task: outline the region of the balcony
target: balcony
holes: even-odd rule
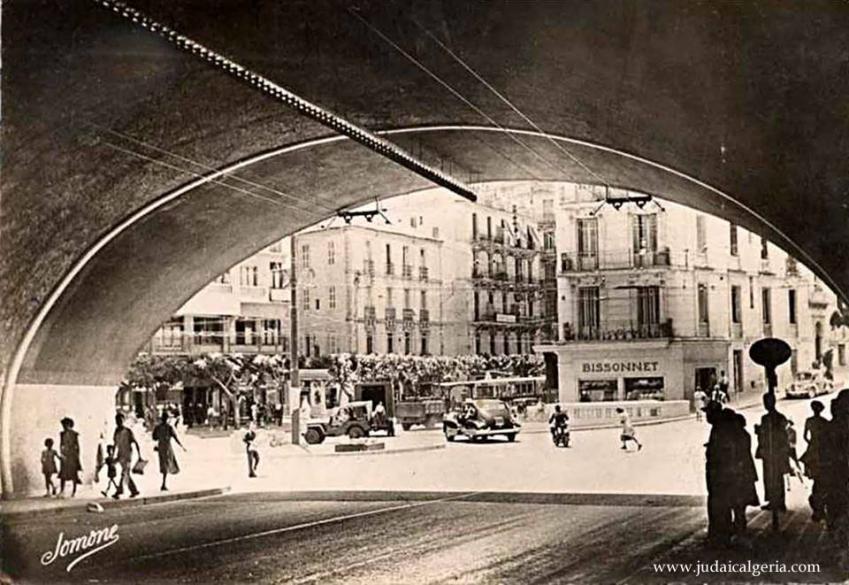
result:
[[[385,268],[385,274],[388,275],[394,275],[395,271],[394,264],[390,262],[387,262]]]
[[[291,296],[291,292],[289,289],[277,288],[271,288],[269,291],[269,300],[273,302],[285,302],[290,300]]]
[[[634,321],[609,321],[596,325],[580,325],[576,331],[571,329],[568,323],[564,325],[564,342],[570,343],[588,341],[627,341],[668,338],[673,337],[674,333],[672,318],[661,322],[641,324]]]
[[[406,308],[402,310],[402,317],[404,321],[413,321],[413,320],[415,316],[415,312],[414,310],[409,308]]]
[[[421,309],[419,312],[419,321],[422,322],[429,322],[429,310],[427,309]]]
[[[413,271],[413,267],[410,265],[403,265],[402,268],[402,277],[405,279],[412,279]]]
[[[602,270],[627,269],[636,269],[671,266],[671,260],[668,248],[664,248],[659,250],[635,252],[629,249],[608,251],[604,252],[579,254],[575,258],[567,254],[561,254],[560,268],[562,273]]]
[[[429,272],[428,267],[424,266],[420,266],[422,267],[419,267],[419,280],[423,281],[427,281],[429,278]]]
[[[385,322],[387,328],[393,328],[396,323],[396,319],[397,315],[395,307],[387,307],[385,310]]]
[[[268,300],[268,291],[266,287],[256,286],[239,286],[239,293],[242,298],[254,300]]]
[[[364,306],[364,321],[368,324],[373,324],[376,320],[376,310],[374,306]]]

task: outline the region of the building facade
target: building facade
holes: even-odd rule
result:
[[[787,385],[795,372],[822,366],[824,352],[835,337],[827,319],[837,300],[803,265],[759,236],[713,216],[660,200],[643,205],[627,204],[618,210],[599,203],[599,190],[576,185],[560,194],[556,212],[558,263],[558,342],[537,349],[556,356],[560,399],[564,402],[603,402],[653,399],[690,401],[697,387],[707,391],[725,374],[733,393],[764,390],[764,371],[747,357],[752,342],[764,337],[778,337],[787,340],[794,352],[789,364],[778,368],[779,388]]]

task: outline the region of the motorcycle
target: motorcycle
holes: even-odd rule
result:
[[[552,435],[553,444],[557,447],[563,447],[568,448],[570,444],[570,432],[567,427],[562,427],[558,426],[553,428]]]

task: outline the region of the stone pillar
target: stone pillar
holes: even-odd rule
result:
[[[79,433],[80,457],[83,470],[81,476],[84,485],[91,485],[96,467],[96,455],[100,434],[103,433],[107,443],[111,442],[114,425],[116,386],[101,386],[18,384],[15,388],[15,394],[12,409],[11,447],[12,455],[11,463],[14,487],[13,498],[44,494],[44,479],[41,471],[40,454],[44,447],[44,441],[47,437],[54,439],[54,448],[59,452],[59,434],[62,429],[59,421],[65,417],[73,418],[75,425],[73,429]]]

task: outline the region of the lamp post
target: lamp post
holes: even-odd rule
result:
[[[292,444],[299,445],[300,435],[299,415],[300,409],[300,395],[298,349],[298,325],[297,292],[296,247],[296,237],[293,233],[290,239],[291,250],[290,255],[290,325],[290,374],[289,395],[290,411],[292,430]]]

